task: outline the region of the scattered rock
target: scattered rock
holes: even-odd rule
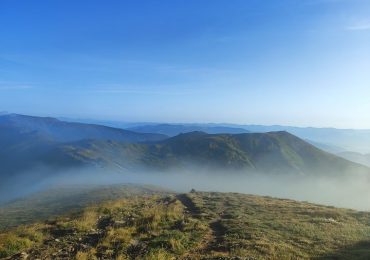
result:
[[[126,225],[126,221],[116,221],[113,223],[113,227],[118,228],[127,226]]]
[[[20,255],[21,259],[28,259],[28,254],[26,252],[22,252]]]

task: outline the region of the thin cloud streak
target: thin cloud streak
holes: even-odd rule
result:
[[[177,91],[161,91],[143,90],[139,90],[121,89],[96,89],[91,91],[92,92],[99,93],[114,94],[126,94],[145,95],[178,95],[195,94],[200,92],[198,91],[191,90]]]
[[[34,88],[34,86],[29,84],[15,83],[1,83],[0,81],[0,90],[26,90]]]
[[[367,23],[363,23],[350,26],[346,27],[346,30],[351,31],[365,31],[370,30],[370,22],[365,22]]]

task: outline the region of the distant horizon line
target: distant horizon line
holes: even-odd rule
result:
[[[13,112],[4,111],[0,111],[0,116],[9,115],[17,115],[34,117],[47,118],[53,118],[62,121],[81,123],[92,124],[104,125],[104,123],[109,123],[126,124],[132,126],[127,126],[127,128],[138,126],[151,125],[180,125],[197,126],[206,125],[218,127],[225,127],[244,128],[245,130],[249,130],[243,127],[251,126],[251,127],[255,126],[268,127],[283,127],[307,129],[309,128],[318,129],[328,129],[345,130],[349,130],[370,131],[370,128],[344,128],[328,126],[310,126],[296,125],[274,124],[267,124],[245,123],[209,122],[180,122],[158,121],[129,121],[117,119],[103,119],[88,117],[59,116],[53,115],[41,115],[29,114]]]

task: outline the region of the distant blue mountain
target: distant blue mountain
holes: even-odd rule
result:
[[[126,142],[149,142],[162,140],[167,138],[167,136],[160,134],[152,133],[144,134],[122,129],[93,124],[89,124],[69,122],[62,121],[51,117],[39,117],[15,114],[6,114],[0,116],[0,127],[12,128],[16,131],[23,133],[30,133],[37,134],[52,141],[61,142],[68,142],[86,139],[103,140],[110,140]]]
[[[159,124],[157,125],[145,125],[128,128],[128,130],[143,133],[154,133],[167,135],[172,137],[178,135],[182,133],[186,133],[198,131],[203,132],[210,134],[222,134],[226,133],[233,134],[249,133],[249,131],[245,129],[241,128],[234,127],[220,126],[201,125],[191,124]]]
[[[105,141],[114,141],[122,143],[149,143],[164,140],[167,136],[159,134],[149,134],[137,133],[126,130],[98,125],[77,123],[70,123],[47,117],[38,117],[14,114],[8,114],[0,116],[0,175],[3,179],[35,168],[46,167],[61,168],[63,169],[75,166],[81,162],[72,160],[65,154],[58,152],[57,147],[72,142],[79,142],[84,140]]]

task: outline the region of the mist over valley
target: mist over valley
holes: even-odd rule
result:
[[[222,133],[212,134],[190,131],[170,137],[161,133],[140,133],[97,125],[70,123],[51,118],[32,117],[21,115],[0,115],[2,151],[1,161],[2,169],[1,173],[2,181],[0,190],[2,203],[36,192],[40,192],[54,186],[115,184],[122,183],[153,184],[179,192],[185,192],[192,189],[208,191],[237,192],[301,200],[330,205],[365,210],[369,210],[368,189],[370,169],[363,164],[350,161],[324,151],[301,139],[285,131],[261,133]]]
[[[88,0],[18,1],[0,0],[0,196],[0,259],[9,260],[294,260],[303,259],[370,260],[370,0],[263,0],[109,1]]]

